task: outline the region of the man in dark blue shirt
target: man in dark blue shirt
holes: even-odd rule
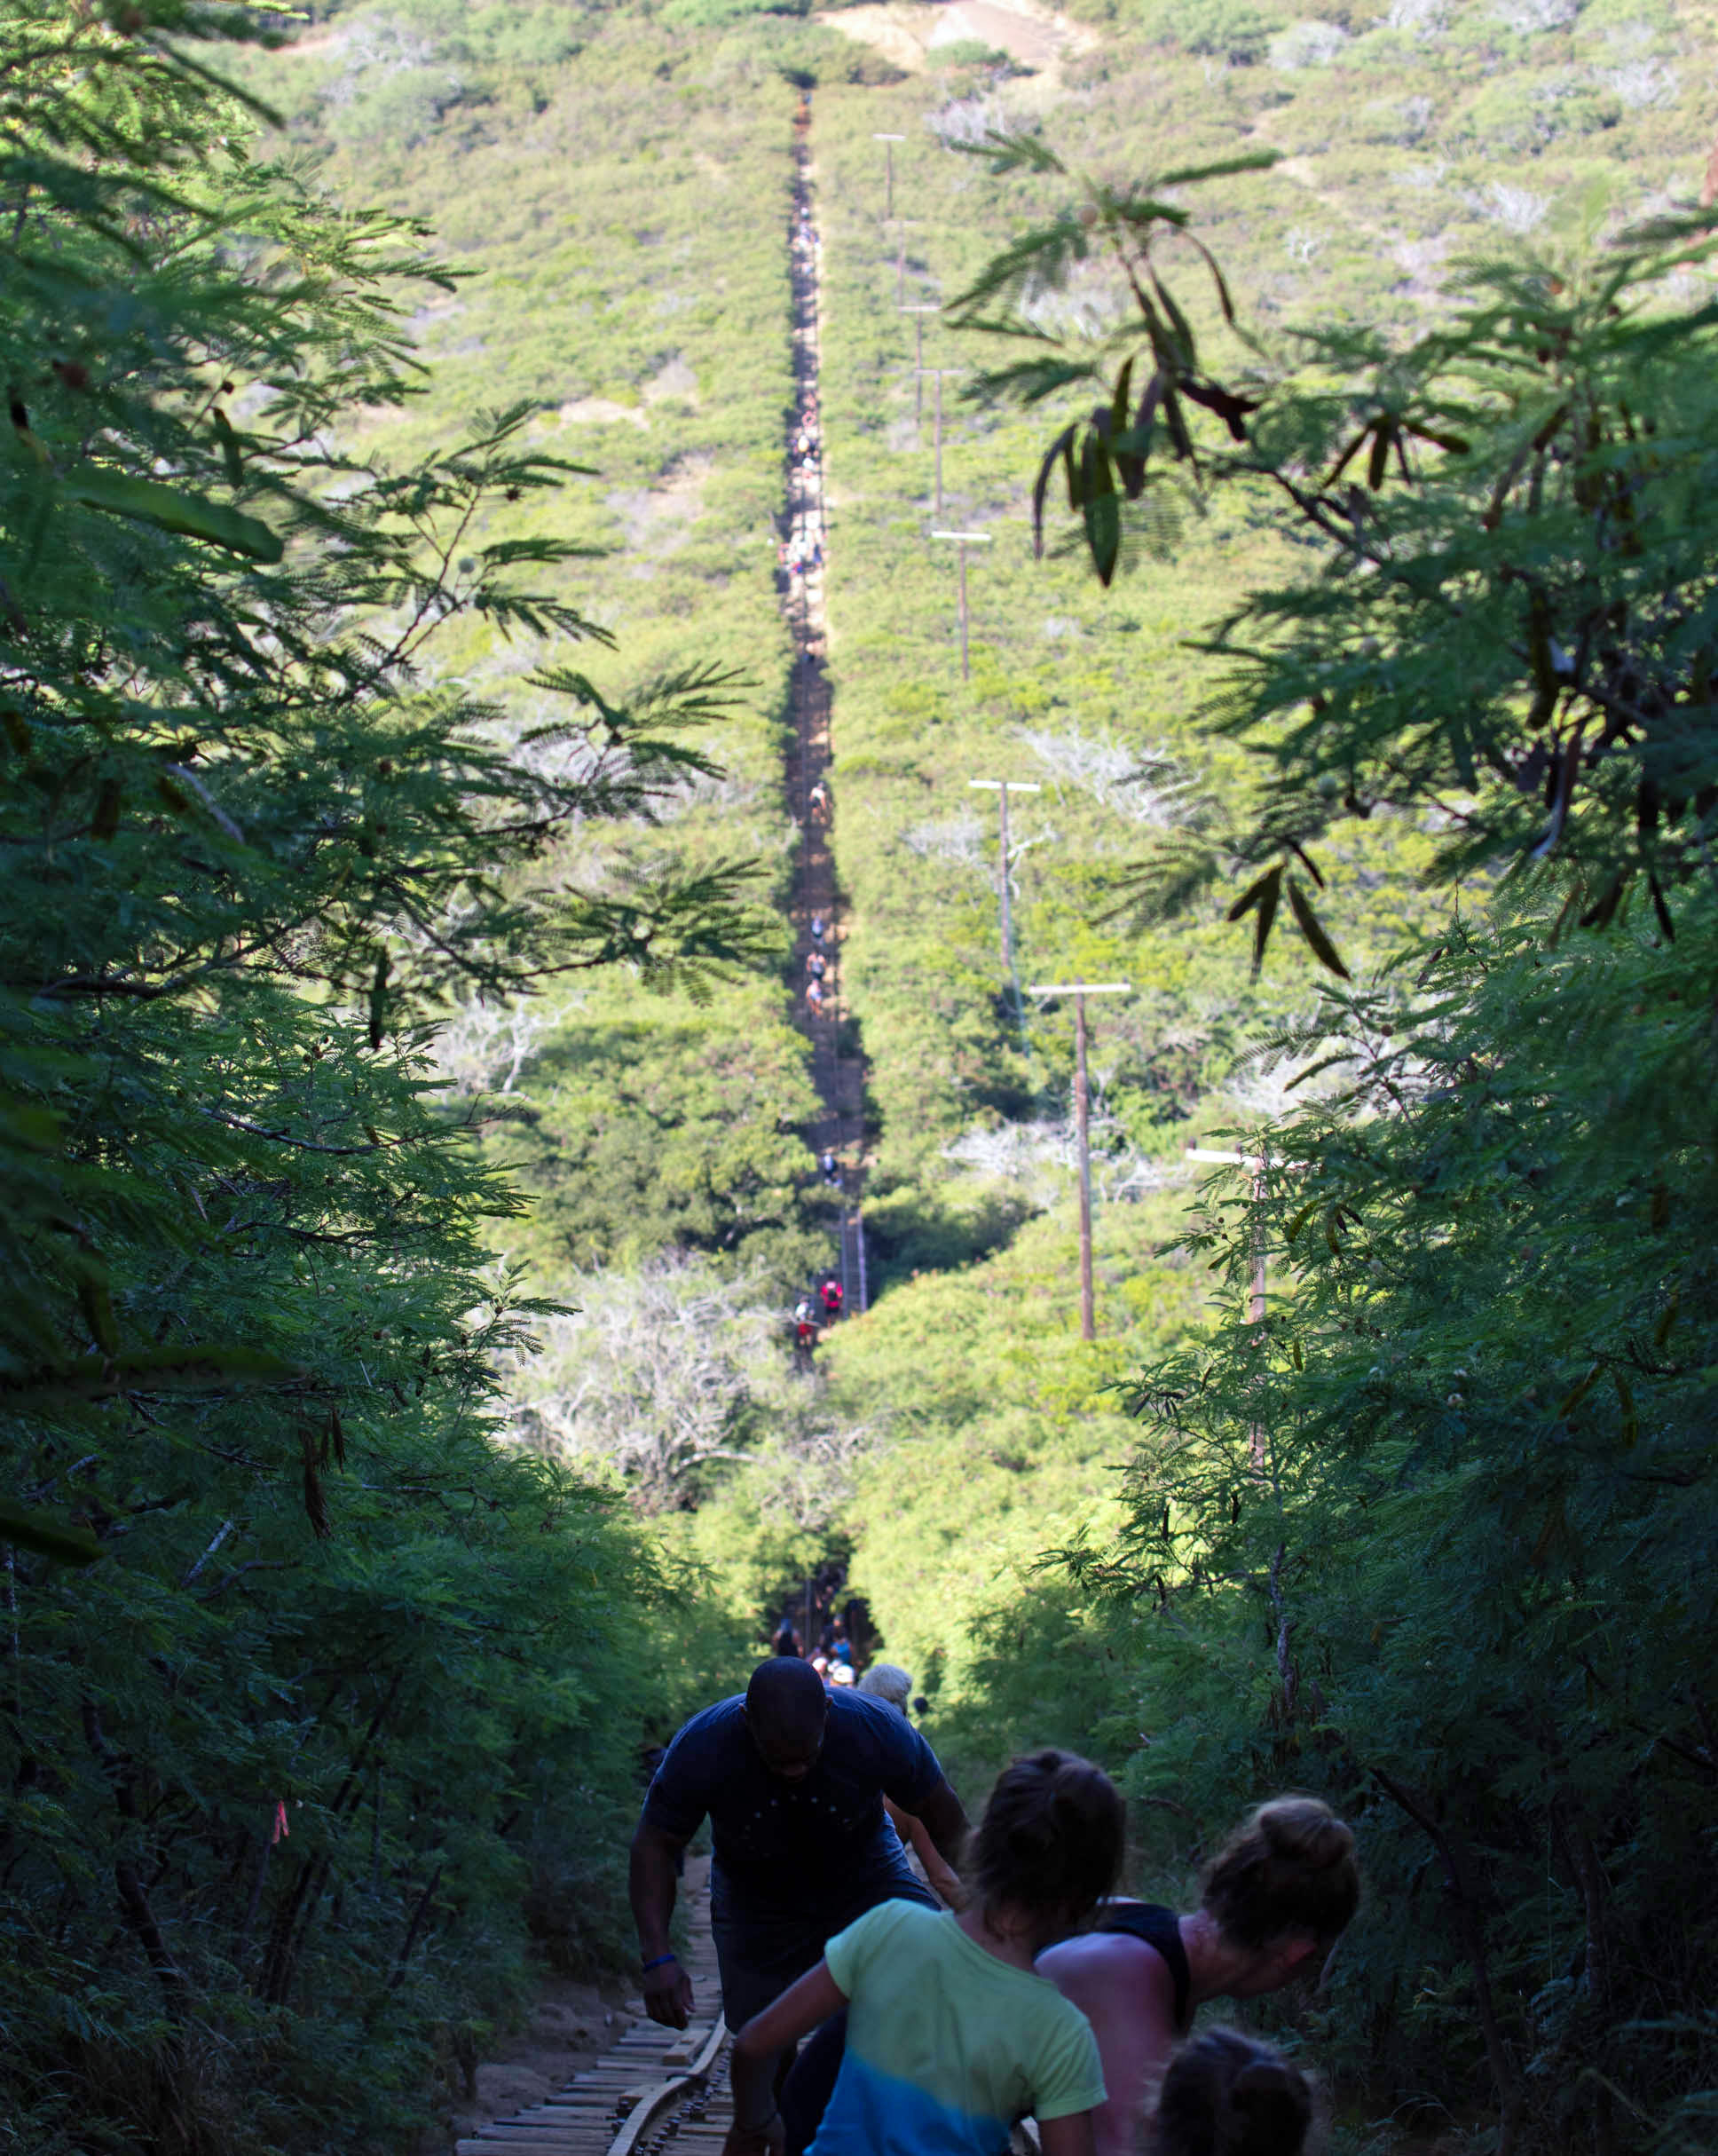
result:
[[[881,1798],[923,1820],[939,1851],[958,1868],[967,1825],[964,1812],[928,1743],[886,1704],[850,1691],[831,1694],[805,1661],[778,1656],[757,1665],[745,1697],[727,1699],[693,1717],[678,1733],[652,1781],[631,1850],[630,1893],[640,1940],[646,2010],[658,2023],[682,2029],[693,2007],[691,1985],[668,1943],[678,1858],[706,1814],[713,1828],[712,1916],[728,2025],[737,2030],[820,1959],[825,1941],[871,1908],[893,1897],[936,1903],[912,1873]]]

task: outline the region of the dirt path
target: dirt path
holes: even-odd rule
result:
[[[694,2020],[684,2033],[662,2028],[644,2018],[642,1998],[631,2000],[607,2049],[582,2070],[475,2126],[455,2142],[455,2156],[662,2156],[668,2149],[716,2152],[726,2134],[729,2117],[725,2058],[727,2034],[719,2011],[720,1984],[710,1928],[707,1858],[689,1862],[685,1888],[690,1940],[686,1959],[695,1994]]]
[[[797,1022],[813,1043],[813,1077],[824,1107],[815,1134],[818,1153],[831,1152],[839,1163],[839,1182],[830,1187],[831,1224],[847,1310],[863,1313],[870,1300],[862,1209],[865,1159],[864,1070],[841,983],[844,915],[831,844],[834,803],[828,777],[832,754],[825,598],[831,539],[825,505],[823,415],[820,395],[819,238],[816,228],[808,96],[795,122],[793,193],[789,239],[792,298],[795,406],[788,428],[784,577],[784,605],[794,641],[793,739],[787,775],[790,804],[802,833],[794,896]],[[821,1009],[807,997],[813,953],[824,960]]]

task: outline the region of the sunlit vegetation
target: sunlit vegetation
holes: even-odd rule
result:
[[[525,1993],[534,1957],[612,1967],[626,1949],[617,1856],[642,1741],[745,1667],[761,1626],[833,1560],[912,1670],[963,1784],[1059,1740],[1125,1779],[1139,1883],[1172,1893],[1243,1801],[1316,1787],[1359,1824],[1369,1907],[1317,1999],[1276,2015],[1336,2084],[1342,2131],[1682,2153],[1710,2138],[1714,2047],[1709,1377],[1711,285],[1703,238],[1645,260],[1621,328],[1594,297],[1619,233],[1698,189],[1702,23],[1687,7],[1407,0],[1312,20],[1248,0],[1082,0],[1057,57],[882,45],[746,0],[319,5],[253,43],[187,47],[256,107],[173,62],[185,30],[49,1],[12,11],[0,315],[18,361],[0,518],[9,1672],[0,2147],[69,2155],[404,2147]],[[875,1308],[790,1370],[783,1318],[832,1246],[792,1021],[783,457],[791,126],[804,91],[823,241],[837,848],[847,1038],[869,1063],[866,1199]],[[1055,439],[1165,356],[1102,245],[1153,175],[1249,156],[1257,168],[1161,188],[1155,257],[1199,343],[1196,381],[1260,401],[1241,440],[1200,406],[1201,474],[1160,429],[1136,500],[1052,465],[1036,560],[1032,489]],[[1079,1340],[1066,1003],[1016,1004],[997,907],[997,799],[973,778],[1028,782],[1010,805],[1014,976],[1129,982],[1091,1011],[1098,1342]],[[963,683],[953,544],[969,547],[971,681]],[[1187,1149],[1246,1145],[1271,1171],[1212,1174]]]

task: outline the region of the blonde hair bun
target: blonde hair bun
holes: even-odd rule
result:
[[[1353,1831],[1320,1798],[1288,1794],[1262,1804],[1233,1833],[1206,1870],[1202,1904],[1228,1938],[1243,1947],[1262,1948],[1293,1932],[1309,1933],[1320,1942],[1334,1942],[1352,1918],[1360,1899],[1360,1876]]]

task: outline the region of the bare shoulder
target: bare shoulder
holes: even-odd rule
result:
[[[1107,2005],[1148,2011],[1161,2005],[1173,2018],[1174,1980],[1164,1958],[1144,1941],[1126,1933],[1093,1932],[1058,1943],[1038,1956],[1035,1969],[1077,2003],[1099,1998]]]

